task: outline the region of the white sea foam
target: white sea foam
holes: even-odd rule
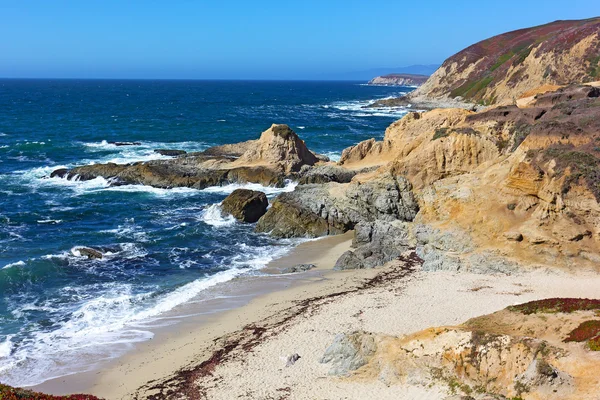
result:
[[[336,162],[340,160],[341,158],[341,153],[339,152],[327,152],[323,154],[325,155],[332,161]]]
[[[61,295],[76,298],[87,298],[83,294],[100,293],[97,297],[82,301],[70,314],[69,319],[57,321],[58,326],[50,331],[36,331],[30,339],[15,345],[3,341],[0,345],[5,358],[0,357],[0,371],[3,377],[3,383],[19,386],[30,386],[77,371],[85,371],[95,367],[94,360],[117,357],[130,348],[132,344],[152,338],[153,334],[150,330],[154,326],[164,325],[163,316],[171,321],[172,315],[164,315],[183,304],[194,300],[199,294],[218,285],[226,283],[239,276],[265,266],[272,260],[290,250],[291,246],[265,247],[254,247],[242,244],[239,249],[240,253],[227,263],[230,268],[210,276],[197,279],[166,294],[157,296],[157,292],[150,290],[140,293],[133,293],[133,288],[130,284],[115,282],[85,286],[63,287]],[[64,307],[64,304],[52,305],[23,304],[20,311],[33,310],[27,307],[41,307],[51,312],[57,307]]]
[[[212,226],[216,227],[220,227],[229,226],[235,224],[236,220],[232,215],[224,215],[219,204],[214,204],[209,206],[203,210],[200,216],[200,220],[205,223]]]
[[[19,262],[10,263],[5,265],[2,269],[8,269],[13,267],[24,266],[27,264],[23,261],[17,261]]]
[[[62,220],[47,219],[45,220],[37,220],[37,223],[42,224],[58,224],[62,222]]]
[[[0,342],[0,359],[3,358],[9,357],[11,354],[12,349],[13,345],[11,341],[13,336],[14,335],[8,335],[5,339],[5,340]]]

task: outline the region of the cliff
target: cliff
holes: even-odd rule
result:
[[[425,83],[429,77],[425,75],[407,74],[387,74],[389,75],[379,76],[373,79],[368,82],[369,85],[396,86],[419,86]]]
[[[484,104],[512,103],[524,93],[544,85],[563,85],[596,81],[600,80],[600,17],[585,20],[557,21],[539,26],[506,33],[481,41],[463,50],[446,60],[427,82],[410,96],[414,99],[447,99],[460,98],[472,102]]]

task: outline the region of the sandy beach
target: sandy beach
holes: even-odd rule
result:
[[[319,361],[338,333],[364,331],[399,336],[434,326],[454,326],[474,317],[494,312],[510,305],[548,297],[596,297],[600,281],[591,271],[574,274],[558,271],[538,270],[503,276],[446,272],[424,272],[410,262],[410,258],[376,269],[352,271],[336,271],[330,270],[337,256],[351,245],[352,232],[342,235],[304,243],[288,255],[272,263],[268,268],[277,269],[300,263],[315,263],[318,268],[309,272],[251,279],[244,283],[248,301],[228,311],[202,314],[183,319],[176,325],[159,331],[154,339],[137,346],[132,352],[108,364],[98,371],[74,375],[45,383],[36,389],[54,393],[87,392],[107,399],[164,398],[170,390],[177,390],[193,398],[228,399],[282,399],[443,398],[448,394],[446,387],[398,386],[391,388],[379,381],[367,382],[329,376],[329,367]],[[297,354],[301,357],[294,365],[286,366],[287,356]],[[191,311],[197,304],[183,311]]]

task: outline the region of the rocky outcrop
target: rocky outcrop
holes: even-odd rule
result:
[[[62,169],[53,172],[50,177],[63,177],[68,179],[87,180],[102,177],[108,180],[112,185],[140,184],[163,188],[188,187],[199,189],[235,182],[244,183],[259,183],[266,186],[282,186],[285,178],[298,171],[305,165],[313,165],[318,161],[315,155],[308,150],[302,140],[286,125],[274,125],[262,134],[259,139],[232,145],[217,146],[200,153],[182,154],[172,160],[156,160],[127,164],[97,164],[78,167],[66,171]]]
[[[243,222],[252,223],[256,222],[266,213],[268,205],[268,201],[266,196],[263,192],[244,189],[236,189],[222,202],[221,207],[223,211],[232,215],[237,219]]]
[[[374,78],[368,82],[369,85],[384,86],[419,86],[426,82],[429,76],[425,75],[409,74],[389,74]]]
[[[497,104],[513,103],[524,93],[545,85],[563,85],[596,81],[600,80],[600,17],[586,20],[570,21],[557,21],[543,25],[502,34],[475,44],[450,57],[430,78],[427,82],[408,96],[414,101],[421,99],[464,99],[474,103]]]
[[[418,206],[411,190],[411,186],[406,179],[387,174],[363,183],[357,182],[346,184],[331,183],[320,185],[304,185],[297,187],[294,192],[285,193],[277,197],[268,211],[259,221],[256,228],[258,232],[268,232],[277,237],[315,237],[346,232],[361,222],[375,221],[379,219],[390,221],[397,220],[408,221],[413,219],[418,211]]]
[[[350,170],[333,164],[325,164],[312,167],[305,166],[300,170],[298,184],[321,184],[330,182],[345,183],[349,183],[355,175],[363,171]]]
[[[320,361],[329,366],[329,373],[351,381],[366,381],[377,380],[389,386],[406,384],[426,386],[436,384],[446,385],[450,395],[475,396],[479,398],[512,398],[577,399],[589,398],[597,389],[597,381],[594,367],[597,363],[596,346],[600,325],[594,320],[600,301],[580,299],[548,299],[510,307],[493,314],[475,318],[459,326],[432,328],[403,337],[396,337],[364,332],[354,332],[337,335]]]
[[[155,149],[154,152],[158,154],[166,156],[175,157],[187,154],[187,152],[183,150],[165,149]]]

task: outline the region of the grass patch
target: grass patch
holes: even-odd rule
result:
[[[448,128],[439,128],[437,129],[436,129],[433,137],[432,140],[437,140],[446,137],[450,134],[451,130]]]
[[[600,55],[595,57],[590,60],[590,68],[588,72],[589,76],[592,78],[600,78]]]
[[[577,311],[600,310],[600,300],[590,299],[560,298],[552,298],[549,299],[534,301],[514,306],[509,306],[507,309],[514,312],[519,312],[526,315],[541,313],[571,313]]]
[[[491,73],[492,72],[499,68],[502,65],[513,57],[515,53],[512,51],[509,52],[499,57],[495,64],[490,68]]]

